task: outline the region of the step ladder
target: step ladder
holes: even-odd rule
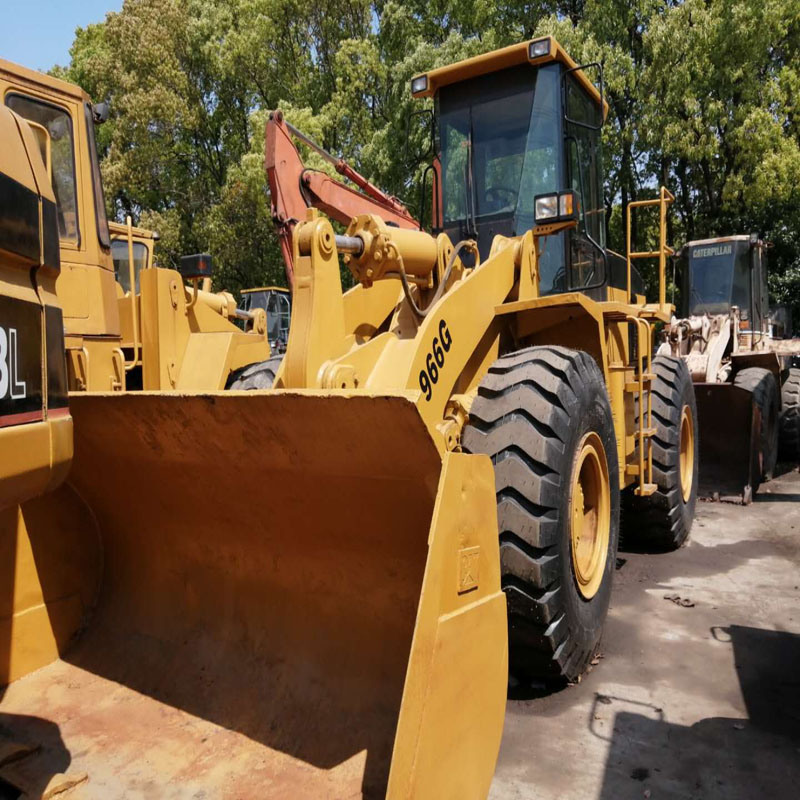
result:
[[[674,250],[668,246],[666,240],[667,230],[667,214],[668,208],[675,200],[674,195],[665,187],[661,185],[658,197],[650,199],[629,202],[627,206],[626,221],[627,294],[629,304],[634,302],[631,279],[632,267],[632,261],[639,259],[658,259],[659,265],[659,287],[658,310],[663,313],[667,312],[666,295],[666,263],[669,256],[674,255]],[[658,249],[651,251],[636,251],[632,249],[632,227],[631,222],[633,209],[658,206],[659,212],[659,244]]]
[[[644,497],[652,495],[658,488],[653,479],[652,452],[652,438],[657,431],[652,422],[652,383],[656,376],[652,371],[651,342],[651,325],[647,320],[631,315],[627,315],[628,321],[636,324],[637,340],[637,362],[633,381],[626,381],[624,387],[625,393],[631,393],[638,404],[638,425],[635,434],[638,446],[638,459],[633,463],[626,464],[625,472],[627,476],[638,478],[638,485],[635,490],[635,495]]]

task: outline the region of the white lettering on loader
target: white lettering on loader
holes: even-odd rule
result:
[[[10,394],[11,399],[22,399],[26,397],[26,382],[19,380],[19,362],[17,336],[17,329],[9,328],[7,333],[5,328],[0,327],[0,400]]]

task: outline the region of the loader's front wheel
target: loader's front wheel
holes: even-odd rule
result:
[[[682,359],[661,355],[653,359],[651,368],[656,377],[652,384],[652,423],[656,430],[652,440],[653,480],[657,487],[654,494],[647,496],[636,496],[634,484],[623,491],[623,541],[667,551],[679,548],[688,538],[694,518],[698,486],[699,450],[696,401],[692,381],[686,365]],[[638,430],[639,405],[637,400],[635,407],[635,425]]]
[[[782,374],[781,403],[779,446],[781,459],[786,462],[795,463],[800,461],[800,368],[790,368]]]
[[[257,390],[268,389],[272,387],[279,367],[283,358],[283,354],[248,366],[236,371],[231,374],[226,388],[232,390]]]
[[[753,492],[755,492],[762,481],[767,481],[772,478],[778,455],[779,429],[779,403],[778,386],[774,376],[770,370],[757,367],[753,367],[740,370],[735,374],[733,384],[752,393],[753,401],[760,413],[760,428],[757,439],[759,444],[757,451],[752,454],[753,462]]]
[[[520,679],[576,679],[582,672],[598,646],[609,603],[619,532],[619,486],[616,442],[611,410],[602,373],[593,358],[585,353],[558,347],[532,347],[497,359],[480,385],[461,442],[467,452],[490,454],[495,468],[502,583],[507,598],[511,673]]]

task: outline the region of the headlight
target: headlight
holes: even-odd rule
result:
[[[423,75],[412,79],[411,84],[411,89],[412,95],[420,93],[426,91],[428,86],[428,82],[427,75]]]
[[[543,224],[576,220],[578,216],[579,200],[574,191],[570,190],[564,192],[539,195],[534,198],[534,219],[536,224]]]
[[[551,194],[547,195],[542,195],[535,198],[535,219],[536,223],[543,222],[553,221],[558,215],[559,207],[559,199],[557,194]]]
[[[545,38],[533,41],[529,44],[529,59],[533,60],[550,55],[550,37]]]

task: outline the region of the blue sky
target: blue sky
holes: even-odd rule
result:
[[[93,22],[102,21],[108,11],[118,11],[122,5],[122,0],[0,0],[0,5],[4,6],[0,28],[0,57],[34,69],[45,71],[57,64],[66,65],[69,60],[69,49],[73,41],[75,29]]]

